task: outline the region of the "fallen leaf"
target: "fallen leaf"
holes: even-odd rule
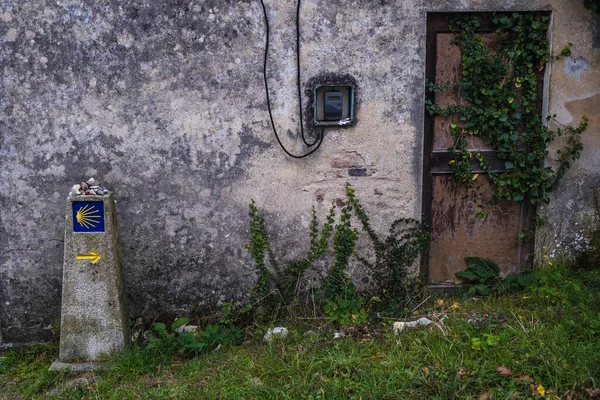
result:
[[[426,377],[429,376],[430,371],[429,370],[427,367],[423,367],[422,366],[421,371],[424,373]]]
[[[483,393],[479,395],[478,400],[489,400],[493,399],[493,391],[491,390],[488,391]]]
[[[356,327],[352,326],[351,327],[343,328],[342,331],[347,335],[351,335],[355,333],[356,333]]]
[[[530,386],[532,393],[533,396],[545,396],[545,390],[543,386],[541,385],[534,384],[530,384]]]
[[[518,383],[524,382],[528,383],[532,383],[533,381],[533,380],[530,376],[526,375],[521,375],[523,376],[518,376],[514,378],[514,381]]]
[[[542,396],[545,396],[546,393],[544,388],[541,384],[536,388],[538,389],[536,389],[538,393]]]
[[[566,400],[573,400],[573,395],[574,395],[572,391],[570,390],[566,390],[561,397],[561,399]]]
[[[512,372],[510,369],[504,366],[500,366],[496,368],[497,372],[504,376],[512,376],[513,373]]]
[[[594,398],[600,396],[600,388],[590,389],[592,388],[584,388],[584,390],[590,397]]]

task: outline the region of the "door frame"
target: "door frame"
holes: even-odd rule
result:
[[[424,116],[422,206],[423,222],[431,235],[432,229],[432,218],[433,172],[440,174],[450,174],[451,170],[447,163],[452,159],[451,153],[433,153],[434,126],[435,116],[431,116],[425,109]],[[447,17],[455,13],[441,12],[428,12],[426,18],[426,56],[425,77],[427,81],[435,83],[436,74],[437,46],[437,33],[452,33],[448,25]],[[529,196],[525,196],[520,208],[520,219],[519,234],[528,229],[532,237],[527,243],[518,243],[517,272],[526,271],[533,261],[534,242],[533,238],[535,225],[533,220],[536,214],[536,206],[531,203]],[[429,264],[429,249],[426,249],[420,261],[420,274],[431,288],[460,287],[460,284],[432,284],[428,283],[430,265]],[[544,80],[548,67],[547,62],[542,71],[538,71],[537,100],[536,107],[541,119],[543,107]],[[493,151],[482,151],[491,170],[495,172],[500,172],[504,170],[504,161],[499,159]],[[495,25],[488,16],[489,12],[478,12],[482,17],[480,32],[484,33],[495,31]],[[472,167],[474,173],[485,173],[477,161],[473,158]],[[435,92],[430,92],[425,88],[425,100],[431,100],[435,105]],[[549,15],[550,12],[539,11],[539,15]]]

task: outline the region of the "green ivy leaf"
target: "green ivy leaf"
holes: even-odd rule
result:
[[[524,194],[522,193],[516,193],[513,195],[513,199],[515,202],[519,202],[524,200]]]

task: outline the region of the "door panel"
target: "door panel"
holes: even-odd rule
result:
[[[476,206],[466,188],[454,182],[449,164],[454,156],[447,150],[452,144],[450,123],[459,123],[456,116],[430,116],[426,112],[425,129],[425,146],[423,194],[423,210],[431,231],[431,241],[429,253],[423,260],[423,268],[429,283],[437,284],[448,283],[461,283],[454,273],[466,269],[464,258],[470,256],[489,258],[499,265],[502,275],[521,271],[530,261],[532,245],[519,243],[519,234],[531,228],[531,220],[534,210],[527,199],[520,203],[505,201],[485,206],[488,217],[484,222],[476,217]],[[429,82],[440,83],[460,80],[462,76],[462,58],[461,49],[453,43],[454,35],[450,32],[446,14],[428,14],[426,75]],[[459,87],[453,87],[436,93],[427,93],[436,106],[444,107],[468,104]],[[481,151],[493,171],[504,172],[504,161],[499,159],[493,149],[478,138],[469,137],[468,150]],[[481,197],[480,204],[486,204],[493,199],[494,186],[473,157],[472,165],[473,171],[480,174],[476,181]],[[479,35],[491,51],[497,50],[496,39],[491,22],[484,17]]]
[[[452,33],[438,33],[436,39],[436,82],[439,83],[456,81],[462,79],[461,56],[460,48],[452,43],[454,36]],[[452,146],[452,137],[450,133],[450,124],[456,121],[456,116],[435,116],[434,126],[433,147],[433,151],[438,151],[447,152],[448,147]],[[469,105],[458,86],[436,93],[436,105],[444,108],[457,105]],[[480,138],[472,136],[468,138],[468,149],[491,150]],[[492,40],[483,40],[487,44]]]
[[[517,271],[519,255],[518,236],[520,225],[520,203],[505,201],[487,209],[488,217],[484,222],[475,217],[476,207],[463,185],[456,185],[451,175],[434,174],[433,179],[431,243],[429,258],[430,267],[428,280],[435,283],[457,283],[461,281],[453,274],[466,268],[464,257],[475,256],[489,258],[498,264],[504,274]],[[483,185],[481,192],[484,201],[492,200],[493,188],[487,176],[481,174],[476,181]]]

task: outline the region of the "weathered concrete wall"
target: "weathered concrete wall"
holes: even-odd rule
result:
[[[568,41],[573,42],[574,59],[582,56],[591,66],[580,73],[565,70],[565,60],[553,61],[549,108],[565,123],[577,120],[587,106],[591,115],[598,93],[598,38],[598,23],[579,1],[532,1],[426,0],[304,0],[302,8],[302,72],[305,85],[327,74],[348,74],[357,81],[357,123],[355,127],[329,131],[320,150],[305,160],[287,158],[275,142],[268,119],[262,76],[264,33],[262,10],[258,0],[81,1],[54,2],[3,1],[0,7],[0,62],[2,69],[0,144],[0,327],[5,343],[49,338],[59,316],[64,227],[63,204],[71,184],[93,176],[115,192],[125,275],[131,316],[148,315],[192,307],[214,306],[218,301],[241,296],[256,277],[244,246],[248,239],[247,205],[252,197],[265,212],[278,253],[290,259],[305,252],[311,204],[323,215],[333,199],[342,198],[345,180],[351,181],[379,231],[384,232],[393,218],[420,216],[421,200],[425,38],[426,12],[430,11],[554,10],[553,49],[558,52]],[[295,1],[267,0],[272,33],[269,75],[274,116],[285,146],[300,154],[295,77]],[[595,116],[585,137],[588,147],[572,176],[589,183],[600,179],[599,148],[593,144],[600,123]],[[555,196],[555,204],[561,208],[573,197],[562,191]],[[369,278],[356,271],[358,283]],[[305,109],[311,99],[303,97]]]
[[[584,9],[581,2],[557,2],[554,14],[552,44],[553,52],[558,55],[569,42],[573,43],[572,56],[552,61],[551,80],[549,87],[549,115],[557,114],[556,120],[561,124],[577,126],[584,115],[589,118],[589,126],[582,135],[583,149],[580,160],[573,163],[571,168],[551,197],[551,203],[540,210],[540,214],[549,217],[549,223],[539,231],[537,247],[540,255],[547,254],[556,259],[571,258],[579,251],[585,250],[591,230],[600,228],[597,224],[600,211],[594,208],[594,193],[600,198],[600,17]],[[563,142],[558,140],[553,147],[555,151]],[[562,128],[559,124],[551,123],[552,128]],[[551,158],[557,158],[556,154],[552,153]]]

